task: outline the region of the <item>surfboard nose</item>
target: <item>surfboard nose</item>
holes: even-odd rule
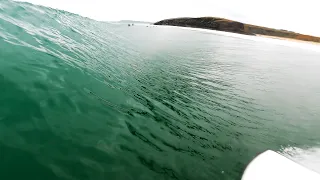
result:
[[[241,180],[282,180],[286,179],[291,180],[302,180],[306,179],[311,180],[320,180],[320,175],[317,173],[279,154],[271,150],[267,150],[259,155],[251,161],[245,170]]]

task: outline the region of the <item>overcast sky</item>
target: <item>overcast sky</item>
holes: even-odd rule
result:
[[[232,0],[159,0],[155,1],[147,0],[24,0],[33,3],[51,7],[61,9],[95,19],[104,21],[127,20],[134,20],[149,21],[153,22],[168,18],[179,17],[217,16],[231,19],[253,24],[276,28],[291,30],[298,32],[320,36],[320,0]]]

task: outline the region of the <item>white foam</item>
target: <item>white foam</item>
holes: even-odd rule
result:
[[[294,147],[286,147],[286,148],[281,149],[279,153],[296,162],[310,169],[319,173],[320,173],[320,148],[318,147],[311,148],[305,149],[298,148]]]

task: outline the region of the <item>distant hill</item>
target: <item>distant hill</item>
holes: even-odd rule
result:
[[[197,18],[180,18],[168,19],[164,20],[154,23],[156,25],[166,25],[177,26],[188,27],[208,29],[222,31],[230,32],[249,35],[262,35],[294,39],[299,40],[316,42],[320,42],[320,37],[313,36],[296,33],[291,31],[276,29],[253,25],[227,19],[215,17],[201,17]]]
[[[121,23],[134,24],[153,24],[153,22],[138,21],[130,20],[122,20],[117,22]]]

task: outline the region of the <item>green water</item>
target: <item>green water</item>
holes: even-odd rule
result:
[[[245,166],[257,154],[267,149],[271,149],[281,153],[286,147],[295,147],[303,149],[319,147],[320,137],[320,72],[320,53],[305,49],[240,38],[168,27],[153,27],[139,26],[129,27],[125,24],[114,24],[94,21],[71,13],[33,5],[8,1],[0,1],[0,180],[47,180],[154,179],[208,180],[219,179],[240,179]]]

